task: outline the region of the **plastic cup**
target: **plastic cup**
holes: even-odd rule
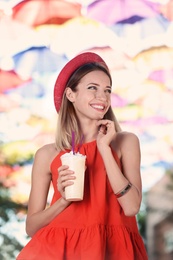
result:
[[[74,175],[76,178],[72,181],[75,182],[71,185],[66,187],[65,190],[65,194],[66,200],[71,201],[79,201],[83,200],[84,189],[84,185],[85,169],[86,168],[85,166],[86,156],[83,155],[78,153],[77,154],[67,153],[63,155],[62,155],[60,159],[61,159],[62,165],[68,165],[70,170],[74,171]]]

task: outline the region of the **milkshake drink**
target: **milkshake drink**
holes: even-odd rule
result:
[[[84,188],[84,182],[85,170],[85,166],[86,156],[83,155],[79,153],[72,154],[74,153],[72,152],[68,153],[65,153],[65,154],[61,156],[61,159],[62,165],[68,165],[70,170],[74,171],[74,176],[77,178],[72,181],[75,183],[65,188],[65,192],[66,200],[71,201],[78,201],[83,200]]]

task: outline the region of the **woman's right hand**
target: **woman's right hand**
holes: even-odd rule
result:
[[[74,183],[73,181],[76,177],[74,175],[74,171],[70,170],[69,171],[69,166],[63,165],[59,167],[58,170],[58,171],[57,188],[63,198],[65,199],[65,188],[68,186],[72,185]]]

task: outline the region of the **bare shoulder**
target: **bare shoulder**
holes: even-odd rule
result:
[[[35,160],[39,160],[40,157],[41,159],[41,160],[45,162],[49,162],[50,163],[59,152],[56,148],[55,143],[50,143],[52,144],[47,144],[38,149],[35,154]]]
[[[138,143],[139,139],[136,134],[135,134],[131,132],[123,131],[118,133],[117,133],[116,137],[116,141],[121,142],[132,142],[137,141]]]
[[[133,147],[139,147],[139,139],[137,135],[131,132],[123,131],[118,133],[117,134],[111,145],[112,145],[113,149],[115,150],[119,157],[121,157],[122,153],[122,152],[125,148],[126,150]]]
[[[47,155],[47,153],[49,154],[53,154],[57,152],[57,150],[55,144],[56,143],[49,143],[51,144],[47,144],[38,149],[36,153],[37,153],[41,154],[39,153],[44,154],[46,153]]]

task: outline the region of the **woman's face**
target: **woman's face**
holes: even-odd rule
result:
[[[111,85],[109,77],[103,72],[98,70],[99,71],[93,71],[84,76],[81,80],[77,87],[77,91],[71,93],[71,101],[73,104],[79,119],[84,117],[97,120],[102,119],[108,110],[111,104]]]

